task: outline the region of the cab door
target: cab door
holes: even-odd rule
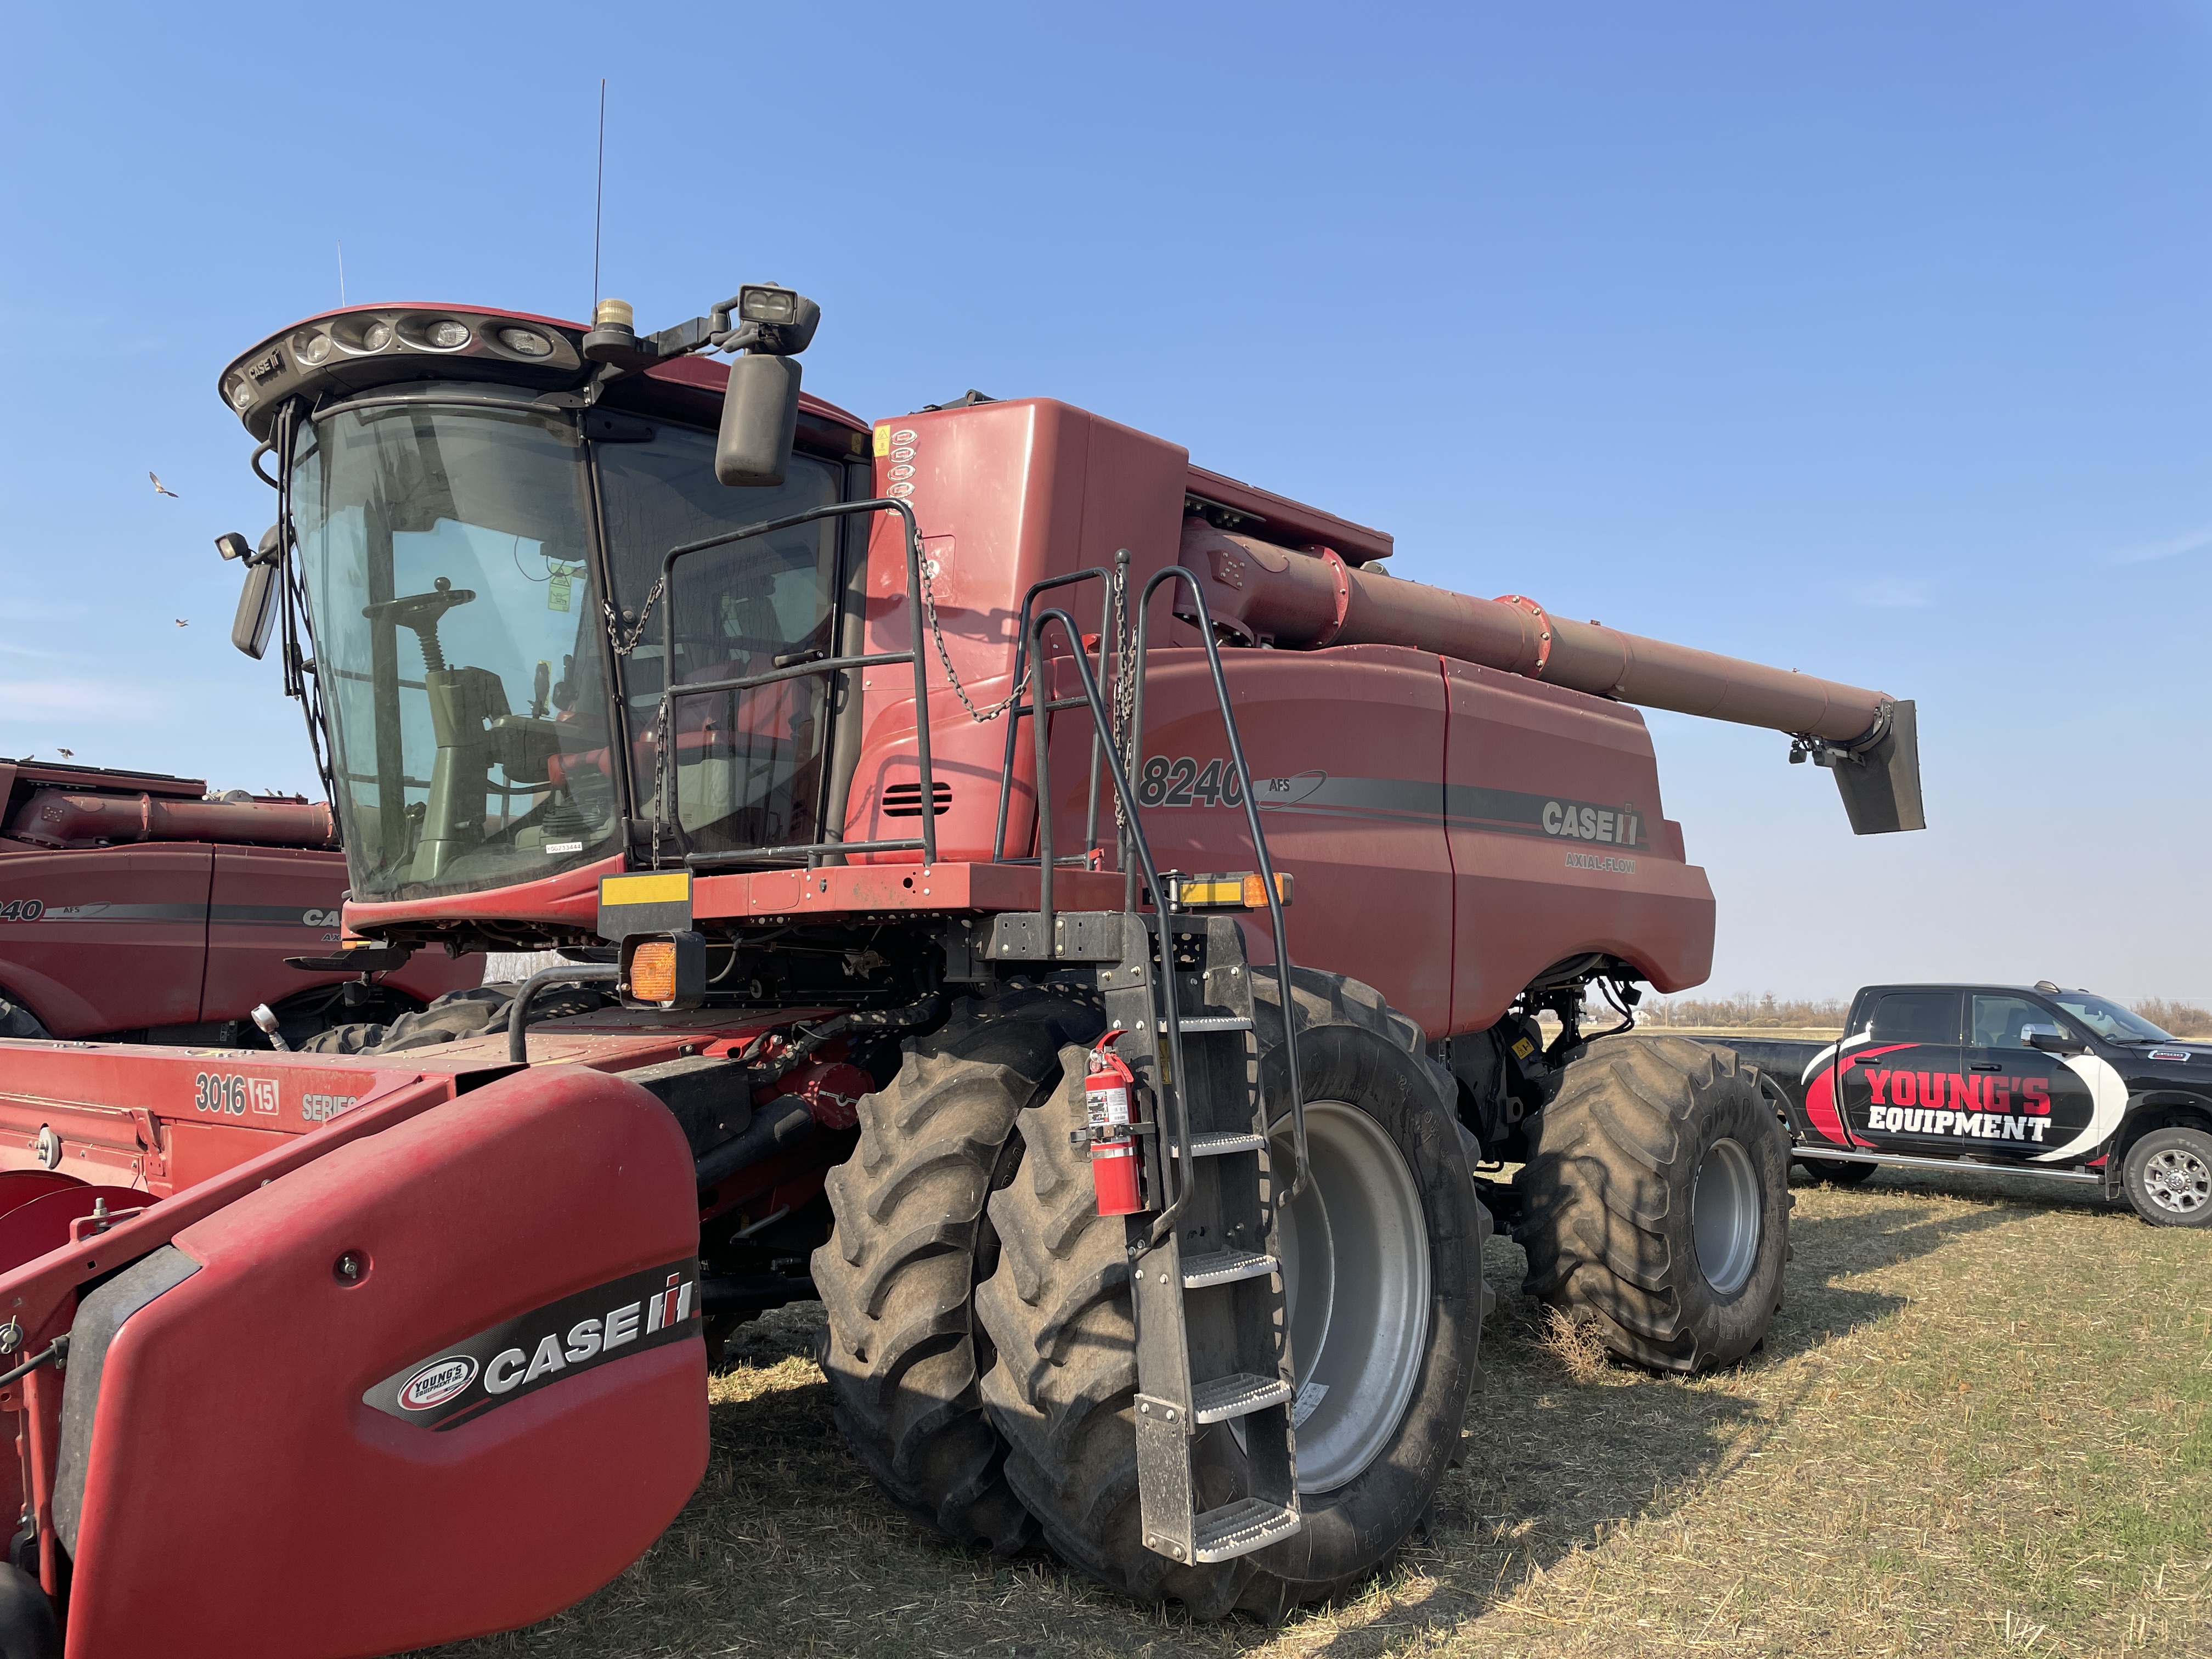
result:
[[[1918,1156],[1942,1151],[1934,1126],[1944,1111],[1961,1063],[1961,1031],[1964,994],[1955,988],[1918,988],[1882,992],[1874,998],[1866,1043],[1856,1046],[1841,1072],[1838,1091],[1849,1130],[1878,1150]]]
[[[1984,1121],[1972,1130],[1978,1152],[2023,1162],[2075,1141],[2089,1127],[2095,1108],[2091,1087],[2063,1055],[2029,1048],[2021,1033],[2027,1025],[2057,1026],[2069,1043],[2087,1044],[2078,1025],[2041,1001],[2015,994],[1995,991],[1973,994],[1965,1057],[1967,1075],[1980,1087]]]

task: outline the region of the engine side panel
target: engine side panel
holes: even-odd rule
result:
[[[40,852],[13,843],[0,857],[0,994],[22,1000],[56,1036],[72,1037],[129,1028],[193,1022],[198,1016],[207,945],[212,848],[205,844],[173,844]]]
[[[1664,819],[1654,753],[1641,714],[1620,704],[1484,667],[1443,659],[1449,710],[1446,807],[1453,866],[1455,938],[1451,1030],[1486,1029],[1539,972],[1582,952],[1600,951],[1633,963],[1658,990],[1671,992],[1704,981],[1710,970],[1716,908],[1704,870],[1684,862],[1679,833]]]

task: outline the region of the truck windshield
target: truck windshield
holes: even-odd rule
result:
[[[2106,1040],[2118,1042],[2174,1041],[2168,1033],[2126,1008],[2107,1000],[2085,993],[2062,994],[2051,999],[2062,1008]]]
[[[625,744],[641,817],[650,818],[656,781],[663,617],[647,597],[670,546],[836,499],[836,469],[795,456],[786,486],[775,490],[728,490],[713,479],[711,437],[684,428],[637,422],[629,442],[587,444],[568,413],[437,402],[434,398],[342,410],[313,424],[295,459],[293,503],[354,891],[361,900],[409,899],[516,884],[609,856],[617,849]],[[712,850],[814,839],[827,737],[821,682],[804,681],[758,692],[685,700],[671,744],[671,808],[688,848]],[[765,671],[779,655],[831,648],[836,568],[835,529],[824,524],[696,556],[677,571],[678,678],[723,678]],[[605,681],[606,620],[590,526],[597,496],[624,642],[637,643],[618,663],[621,714]],[[499,388],[453,386],[449,396],[499,395]]]

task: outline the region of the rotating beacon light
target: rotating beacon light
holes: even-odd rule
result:
[[[1132,1107],[1134,1079],[1129,1066],[1108,1046],[1113,1039],[1109,1036],[1091,1052],[1084,1083],[1097,1213],[1108,1216],[1133,1214],[1143,1208]]]

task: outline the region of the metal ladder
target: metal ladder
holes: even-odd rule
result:
[[[1287,986],[1279,1000],[1294,1176],[1285,1191],[1272,1165],[1250,975],[1240,928],[1230,915],[1179,913],[1176,883],[1156,869],[1121,757],[1110,740],[1093,744],[1092,779],[1102,757],[1123,805],[1122,866],[1152,899],[1152,911],[1056,912],[1046,720],[1052,708],[1085,704],[1102,738],[1112,730],[1075,622],[1064,610],[1032,611],[1042,583],[1024,602],[1023,635],[1035,674],[1030,709],[1036,743],[1040,911],[997,915],[985,953],[992,959],[1094,969],[1117,1052],[1136,1074],[1146,1193],[1152,1207],[1125,1220],[1137,1343],[1136,1449],[1143,1537],[1147,1547],[1182,1565],[1211,1564],[1252,1553],[1301,1530],[1296,1473],[1293,1365],[1279,1243],[1280,1207],[1304,1185],[1310,1168]],[[1170,567],[1146,586],[1144,602],[1162,582],[1181,577],[1191,588],[1267,902],[1278,963],[1289,963],[1279,898],[1202,593],[1185,573]],[[1056,620],[1070,637],[1082,698],[1049,699],[1042,635]],[[1137,726],[1140,732],[1146,608],[1140,601],[1135,659]]]

